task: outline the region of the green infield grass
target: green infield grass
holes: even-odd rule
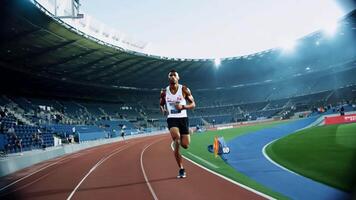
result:
[[[274,142],[267,147],[266,150],[267,155],[276,162],[289,169],[299,174],[340,189],[346,191],[351,191],[356,177],[356,123],[351,124],[333,125],[322,126],[306,129],[285,137]]]
[[[240,136],[256,131],[266,128],[272,127],[287,122],[285,121],[277,121],[275,122],[271,122],[260,124],[244,126],[237,128],[221,130],[213,131],[208,131],[204,133],[197,133],[192,135],[191,140],[191,144],[188,150],[182,149],[182,154],[186,157],[203,166],[224,176],[249,187],[273,197],[279,199],[288,199],[288,198],[279,193],[273,191],[262,185],[258,183],[241,173],[240,173],[221,159],[221,157],[215,157],[212,153],[208,152],[207,147],[212,144],[215,136],[223,136],[226,142]]]

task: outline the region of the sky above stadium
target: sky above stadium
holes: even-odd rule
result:
[[[339,19],[354,8],[339,4],[342,0],[337,1],[333,0],[257,0],[253,1],[241,0],[149,0],[142,1],[136,0],[81,0],[81,12],[89,14],[102,22],[135,38],[149,43],[145,52],[150,54],[170,57],[187,58],[218,58],[240,56],[258,52],[283,45],[320,29],[331,26]]]

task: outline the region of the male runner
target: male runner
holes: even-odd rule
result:
[[[160,109],[163,114],[167,116],[167,122],[168,126],[172,139],[174,142],[174,152],[175,158],[179,168],[179,173],[177,178],[186,178],[186,173],[182,163],[182,157],[179,151],[179,145],[186,149],[188,148],[190,142],[189,127],[189,123],[187,115],[187,109],[194,109],[196,105],[193,97],[190,90],[186,86],[178,84],[179,79],[180,79],[178,74],[175,70],[171,70],[168,75],[169,84],[166,88],[161,91],[160,102]]]

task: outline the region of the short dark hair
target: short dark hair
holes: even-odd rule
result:
[[[172,71],[171,69],[169,73],[175,73],[173,72],[177,73],[178,72],[174,69],[172,69]]]

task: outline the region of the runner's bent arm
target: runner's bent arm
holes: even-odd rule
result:
[[[166,107],[165,106],[166,102],[165,101],[166,92],[163,88],[163,90],[161,90],[160,99],[160,110],[162,113],[162,114],[166,115],[167,113]]]
[[[191,93],[190,89],[185,86],[184,85],[182,89],[183,95],[183,96],[187,101],[187,105],[176,105],[176,108],[180,110],[187,109],[187,110],[190,109],[190,110],[195,108],[196,106],[194,99]]]

